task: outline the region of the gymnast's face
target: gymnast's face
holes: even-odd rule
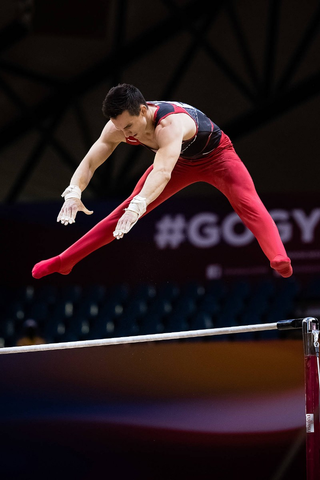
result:
[[[122,131],[125,137],[133,137],[138,138],[142,136],[145,132],[147,128],[147,118],[148,110],[145,105],[141,105],[140,112],[138,116],[130,114],[127,110],[122,113],[115,118],[111,118],[111,120],[114,125],[118,130]]]

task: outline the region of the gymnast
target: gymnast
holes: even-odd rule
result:
[[[64,203],[56,220],[66,226],[75,222],[77,212],[81,211],[88,215],[94,213],[86,208],[81,200],[81,195],[89,183],[96,169],[107,160],[120,143],[125,143],[135,146],[143,145],[154,153],[154,161],[139,180],[131,195],[112,212],[61,254],[37,263],[32,270],[33,277],[38,279],[52,273],[69,274],[77,263],[94,251],[116,239],[120,239],[129,232],[139,219],[185,187],[196,182],[205,182],[211,184],[226,196],[234,210],[248,229],[252,232],[270,263],[271,267],[283,277],[290,277],[293,272],[290,260],[287,255],[276,225],[258,195],[251,177],[248,171],[237,154],[228,136],[200,110],[185,103],[169,101],[155,101],[147,102],[140,91],[134,86],[129,84],[121,84],[110,89],[103,102],[102,110],[104,115],[108,120],[98,140],[94,143],[73,174],[69,185],[63,193]]]

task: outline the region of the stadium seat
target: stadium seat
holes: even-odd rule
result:
[[[189,298],[179,297],[176,303],[173,304],[173,308],[172,313],[171,315],[175,315],[175,316],[179,315],[183,317],[187,318],[193,314],[196,310],[196,304],[194,299],[193,298]]]
[[[37,302],[43,302],[47,304],[48,305],[54,305],[56,301],[57,302],[59,297],[59,293],[58,288],[52,285],[40,285],[35,291],[34,301]]]
[[[95,285],[90,285],[84,288],[82,292],[81,297],[82,301],[90,302],[94,303],[99,304],[103,303],[107,297],[107,290],[105,286],[103,285],[97,284],[93,284]]]
[[[205,293],[205,289],[204,287],[201,283],[194,281],[190,282],[189,282],[183,286],[180,292],[179,297],[182,298],[189,298],[193,299],[197,302]]]
[[[132,290],[131,298],[133,298],[136,300],[141,300],[147,303],[151,301],[155,298],[156,294],[156,289],[153,285],[145,283],[142,283]]]
[[[113,337],[115,334],[115,323],[113,319],[109,317],[103,316],[105,317],[100,317],[96,318],[92,324],[89,332],[87,336],[87,339],[91,339],[106,338]]]
[[[214,295],[210,293],[206,293],[201,299],[199,303],[198,304],[198,310],[205,312],[209,314],[214,317],[218,315],[221,310],[221,304],[219,300]]]
[[[125,306],[124,311],[124,315],[129,318],[135,320],[139,319],[146,314],[147,310],[147,305],[146,301],[140,299],[136,299],[134,298]]]
[[[209,313],[202,311],[200,311],[193,316],[190,321],[190,328],[195,330],[213,328],[213,324],[211,315]]]
[[[45,339],[48,343],[55,342],[60,342],[66,332],[66,326],[64,322],[61,318],[51,318],[45,323],[44,328],[44,335]]]
[[[12,319],[4,319],[0,321],[0,339],[2,339],[1,343],[5,346],[11,346],[15,345],[15,341],[17,336],[17,327],[15,321]]]
[[[28,317],[33,319],[37,321],[39,323],[44,323],[49,317],[49,307],[47,303],[45,301],[41,300],[42,301],[34,302],[28,311]]]
[[[205,288],[207,294],[210,294],[214,296],[217,300],[221,300],[224,299],[227,294],[227,289],[228,291],[226,284],[221,280],[211,280],[206,283]]]
[[[165,323],[164,328],[164,332],[169,332],[184,331],[189,329],[189,325],[185,317],[179,313],[175,313],[170,316],[169,317]]]
[[[106,317],[109,318],[114,318],[118,317],[123,314],[124,308],[124,304],[122,304],[117,298],[109,300],[105,303],[103,304],[99,310],[99,312],[98,316],[102,318]]]
[[[160,298],[156,297],[151,303],[148,307],[147,315],[157,315],[161,318],[162,318],[168,315],[172,312],[172,306],[171,301],[165,298]]]
[[[82,289],[83,288],[78,285],[68,285],[70,286],[65,286],[61,291],[60,297],[60,301],[68,302],[72,302],[73,304],[77,303],[80,299],[82,294]]]
[[[136,320],[132,315],[128,314],[129,315],[125,314],[123,316],[119,317],[115,323],[114,336],[118,337],[123,336],[131,336],[139,334],[139,326]]]
[[[98,316],[100,309],[98,303],[94,300],[90,298],[84,298],[84,300],[80,302],[77,306],[76,311],[76,313],[78,316],[86,318],[88,320],[92,319]]]
[[[152,334],[163,333],[164,331],[163,317],[161,313],[154,312],[152,313],[148,312],[143,318],[141,322],[140,323],[139,334],[144,335],[148,334]]]
[[[68,335],[78,339],[79,340],[84,340],[88,338],[89,338],[90,330],[90,323],[86,317],[76,316],[75,316],[69,320],[67,324],[67,328],[66,331]]]
[[[156,299],[165,299],[170,302],[174,301],[179,295],[180,294],[180,290],[179,286],[174,283],[168,282],[166,282],[162,284],[158,287]]]

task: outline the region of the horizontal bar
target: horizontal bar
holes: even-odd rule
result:
[[[0,348],[0,354],[7,354],[48,351],[103,346],[119,345],[150,342],[172,340],[177,340],[189,338],[194,338],[230,334],[242,333],[281,329],[281,325],[286,325],[285,329],[301,328],[302,319],[296,319],[292,320],[285,320],[274,323],[227,327],[195,330],[155,334],[129,336],[81,341],[53,343],[47,344],[21,346]]]

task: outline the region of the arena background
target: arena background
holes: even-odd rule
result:
[[[254,240],[240,225],[222,194],[204,184],[190,186],[137,225],[128,237],[86,258],[68,277],[53,276],[36,283],[29,274],[34,263],[59,253],[95,224],[130,193],[140,175],[152,161],[152,155],[146,150],[122,145],[98,171],[83,197],[86,206],[96,212],[90,217],[79,214],[75,225],[66,228],[56,223],[62,194],[79,162],[100,133],[105,121],[101,112],[102,101],[110,87],[124,81],[138,86],[148,100],[180,100],[200,108],[231,137],[236,149],[252,175],[259,194],[275,218],[295,268],[294,282],[303,285],[320,274],[320,227],[318,137],[320,97],[320,6],[316,0],[301,3],[296,0],[230,0],[205,2],[189,0],[95,0],[80,2],[73,0],[2,0],[0,7],[0,129],[1,307],[4,312],[9,300],[3,292],[49,284],[62,288],[72,284],[88,285],[100,282],[109,288],[122,281],[132,286],[145,281],[157,287],[164,282],[206,281],[221,278],[228,283],[243,277],[253,283],[263,279],[276,280],[276,288],[282,288],[286,281],[275,277]],[[304,479],[305,472],[303,392],[303,353],[300,339],[245,341],[170,345],[54,353],[1,357],[1,438],[3,479],[56,478],[66,472],[70,478],[93,478],[109,470],[110,477],[155,478],[212,478]],[[312,305],[319,312],[319,296]]]

